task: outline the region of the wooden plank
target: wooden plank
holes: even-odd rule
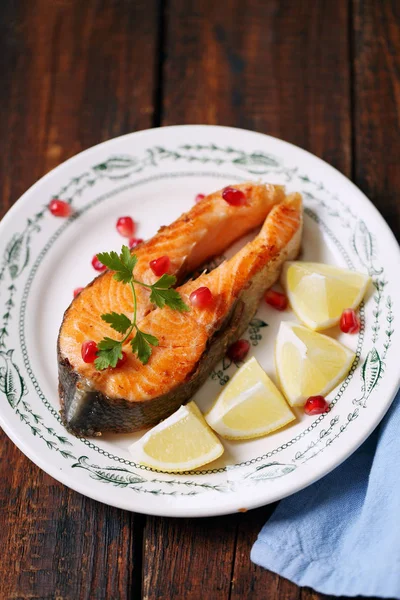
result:
[[[222,600],[229,597],[229,593],[236,532],[236,520],[229,516],[227,517],[200,519],[164,519],[148,516],[144,533],[143,582],[143,600],[169,600],[173,598],[189,600],[210,599],[217,598]]]
[[[323,3],[318,0],[306,2],[294,2],[278,0],[244,2],[237,0],[218,2],[211,0],[174,0],[167,11],[166,58],[164,69],[164,81],[163,124],[188,123],[200,123],[226,125],[248,128],[282,138],[307,149],[328,161],[345,173],[350,174],[351,152],[348,43],[348,3],[344,0]]]
[[[399,240],[400,238],[400,206],[399,201],[400,173],[399,166],[400,144],[400,20],[399,4],[396,0],[381,2],[354,0],[354,52],[355,56],[354,69],[354,131],[355,135],[354,144],[355,159],[354,170],[355,181],[375,204],[390,225]]]
[[[0,177],[2,184],[0,203],[1,215],[41,175],[76,152],[113,136],[152,125],[158,27],[158,4],[156,0],[142,0],[135,2],[81,0],[19,0],[4,0],[0,4],[0,54],[2,66],[0,133],[2,148],[0,155]],[[141,575],[141,550],[143,517],[114,509],[85,498],[56,482],[27,460],[4,434],[0,432],[0,459],[2,476],[0,482],[0,564],[1,598],[29,598],[73,600],[140,597]],[[143,68],[142,56],[146,56],[146,68]]]
[[[230,0],[226,2],[175,0],[166,7],[166,57],[163,72],[162,124],[197,123],[232,125],[253,129],[280,137],[306,148],[330,162],[348,175],[351,170],[350,86],[347,2],[329,3],[318,2],[296,3],[273,0],[269,2]],[[312,596],[288,582],[251,564],[249,557],[251,546],[273,507],[266,507],[252,513],[202,521],[148,519],[144,534],[145,547],[143,592],[145,598],[244,598],[276,600],[300,598],[317,600],[320,596]]]
[[[250,552],[259,532],[269,517],[276,505],[272,505],[248,512],[242,515],[238,524],[238,532],[233,573],[230,599],[237,600],[247,597],[252,599],[285,600],[319,600],[318,595],[314,598],[309,597],[305,590],[301,590],[298,586],[274,573],[265,570],[250,562]]]

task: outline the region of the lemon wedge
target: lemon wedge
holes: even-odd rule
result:
[[[227,439],[240,440],[260,437],[272,432],[286,425],[296,419],[282,395],[253,356],[237,372],[219,396],[211,410],[204,416],[207,422],[218,434]]]
[[[207,424],[197,405],[193,401],[188,404],[179,408],[176,412],[146,433],[142,438],[129,447],[129,451],[136,462],[166,472],[179,472],[193,470],[215,460],[223,454],[224,450],[223,446]]]
[[[343,310],[350,308],[357,308],[364,296],[371,280],[368,275],[329,265],[319,263],[303,262],[286,262],[282,272],[281,282],[286,291],[292,308],[300,320],[313,330],[323,330],[335,325],[339,322]]]
[[[303,406],[310,396],[320,395],[324,396],[340,383],[347,376],[356,355],[350,350],[335,340],[325,335],[316,332],[296,323],[282,322],[277,336],[275,354],[276,369],[281,389],[289,402],[293,406]]]

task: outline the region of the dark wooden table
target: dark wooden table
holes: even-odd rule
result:
[[[315,153],[349,176],[374,202],[398,236],[400,232],[400,3],[395,0],[165,0],[0,0],[1,107],[0,112],[0,216],[42,175],[77,152],[120,134],[161,125],[203,123],[243,127],[280,137]],[[0,432],[0,599],[194,599],[220,599],[317,600],[323,597],[250,564],[249,552],[260,528],[274,508],[270,506],[245,514],[199,520],[156,518],[125,512],[92,501],[62,486],[34,465]]]

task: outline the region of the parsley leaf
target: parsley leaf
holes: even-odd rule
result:
[[[117,340],[112,339],[108,337],[106,337],[98,343],[97,346],[99,350],[110,350],[112,349],[117,345],[121,343]]]
[[[162,289],[167,289],[173,286],[176,282],[176,277],[172,275],[170,275],[166,273],[161,276],[152,286],[153,288]]]
[[[137,262],[137,258],[135,254],[131,254],[130,250],[126,245],[122,246],[120,258],[124,266],[131,272],[131,276],[132,276],[132,272]]]
[[[97,370],[103,370],[109,367],[114,368],[121,357],[122,359],[122,343],[116,340],[107,337],[97,344],[98,349],[97,356],[94,364]]]
[[[97,256],[98,260],[105,266],[112,270],[118,270],[121,266],[118,254],[114,251],[110,251],[112,252],[106,252],[98,253]]]
[[[141,334],[145,339],[145,340],[153,346],[157,346],[159,345],[159,341],[158,338],[150,334],[143,332],[141,332]]]
[[[162,308],[166,305],[174,310],[183,311],[190,311],[189,307],[185,304],[180,295],[177,291],[170,287],[176,283],[176,276],[165,274],[151,286],[151,290],[150,301],[157,305],[158,307]]]
[[[152,352],[151,345],[156,346],[158,345],[158,339],[150,334],[147,334],[137,329],[135,337],[131,341],[131,345],[133,353],[137,353],[139,359],[144,365],[147,364]]]
[[[150,301],[157,305],[158,307],[162,308],[166,305],[170,307],[171,309],[180,311],[181,312],[185,311],[189,311],[190,309],[184,302],[182,298],[178,292],[174,289],[159,289],[152,286],[152,290],[150,296]]]
[[[102,320],[110,324],[113,329],[124,335],[131,325],[131,320],[124,314],[119,314],[113,311],[114,312],[103,314],[101,316]]]
[[[136,255],[131,255],[129,248],[127,246],[123,246],[120,255],[113,251],[109,252],[99,253],[97,255],[98,260],[104,265],[110,269],[115,271],[114,278],[115,280],[126,284],[131,282],[132,278],[132,272],[137,262],[137,258]]]
[[[97,254],[98,260],[109,269],[114,271],[113,278],[118,281],[131,286],[133,297],[133,320],[129,319],[125,314],[112,312],[101,315],[102,320],[109,324],[113,329],[124,336],[120,341],[107,337],[103,338],[98,344],[97,356],[94,363],[97,370],[102,370],[115,367],[123,355],[122,350],[123,345],[129,338],[133,329],[136,329],[136,335],[130,342],[133,353],[137,353],[139,360],[146,365],[152,353],[152,346],[158,346],[158,339],[154,336],[139,330],[136,322],[137,304],[135,289],[134,285],[140,285],[151,290],[150,300],[160,308],[167,306],[174,310],[183,311],[191,310],[184,302],[179,293],[171,287],[176,283],[175,275],[163,274],[152,286],[136,280],[133,275],[133,271],[137,263],[137,258],[124,244],[119,255],[114,251]]]

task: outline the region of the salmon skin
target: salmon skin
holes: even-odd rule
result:
[[[242,335],[256,311],[263,293],[278,279],[283,261],[296,258],[300,246],[302,223],[302,203],[299,193],[286,197],[281,189],[283,201],[272,209],[259,234],[238,253],[212,271],[182,285],[178,289],[184,301],[190,306],[189,295],[197,288],[205,286],[212,292],[214,301],[210,308],[200,309],[192,306],[189,312],[182,313],[166,308],[146,309],[146,314],[142,313],[139,325],[140,329],[157,337],[160,345],[155,347],[148,363],[144,366],[129,349],[129,339],[124,348],[127,355],[127,362],[116,370],[96,371],[93,364],[85,364],[80,357],[80,345],[86,339],[99,340],[111,332],[101,319],[89,322],[85,331],[80,320],[77,329],[70,315],[72,308],[92,286],[82,292],[67,311],[59,336],[59,387],[63,420],[67,428],[76,435],[98,435],[104,432],[130,432],[153,425],[170,415],[182,404],[189,400],[206,379],[214,364],[224,356],[227,347]],[[111,309],[120,308],[119,297],[115,297],[111,306],[101,306],[100,314]],[[129,308],[122,311],[132,314],[132,303],[131,299]],[[198,249],[197,256],[204,255],[205,251]],[[219,251],[223,250],[222,242],[218,240]],[[195,262],[192,256],[191,269]]]

